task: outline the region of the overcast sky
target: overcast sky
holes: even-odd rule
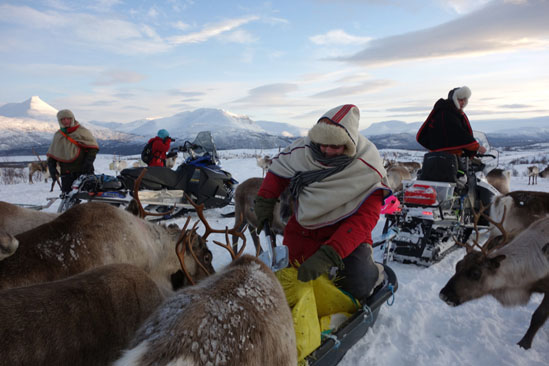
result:
[[[57,109],[71,108],[80,121],[93,120],[127,122],[142,118],[166,116],[203,107],[224,109],[237,114],[247,114],[251,119],[285,122],[308,128],[327,110],[340,104],[355,103],[361,110],[361,129],[384,120],[423,121],[438,98],[445,97],[451,88],[467,84],[473,92],[466,110],[473,125],[475,120],[506,118],[525,118],[549,115],[549,0],[286,0],[266,2],[251,0],[166,0],[152,1],[96,0],[7,0],[0,3],[0,104],[23,101],[36,94]]]

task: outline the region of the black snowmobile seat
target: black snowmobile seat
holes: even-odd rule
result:
[[[168,168],[162,167],[148,167],[146,173],[141,182],[141,189],[147,189],[158,190],[164,188],[173,189],[177,186],[179,178],[180,178],[176,172]],[[125,181],[132,180],[131,188],[133,188],[133,184],[144,168],[128,168],[120,172],[121,176],[126,177]]]

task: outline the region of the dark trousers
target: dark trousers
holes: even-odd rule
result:
[[[76,173],[70,173],[61,175],[61,190],[63,193],[67,193],[71,191],[72,189],[72,185],[73,181],[77,179],[77,178],[83,173],[80,172]]]
[[[362,301],[368,297],[374,286],[379,276],[379,271],[372,258],[373,250],[371,245],[363,243],[358,246],[350,255],[343,259],[345,268],[337,273],[336,285],[343,290],[348,292],[360,301]]]

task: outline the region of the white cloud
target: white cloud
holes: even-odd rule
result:
[[[310,97],[317,98],[332,98],[355,95],[359,95],[381,90],[396,84],[394,81],[388,80],[370,80],[357,85],[343,86],[320,92],[313,95]]]
[[[175,44],[196,43],[204,42],[213,37],[219,36],[220,34],[231,31],[243,25],[248,23],[260,19],[256,16],[249,16],[247,17],[238,18],[226,20],[222,22],[210,25],[205,26],[200,32],[196,32],[183,35],[170,37],[168,40],[171,44]]]
[[[247,44],[253,43],[257,41],[257,38],[255,37],[250,33],[246,31],[241,29],[237,29],[237,30],[221,35],[220,38],[222,41],[234,43]]]
[[[273,84],[269,84],[254,88],[248,91],[248,96],[231,102],[236,104],[253,105],[257,107],[259,105],[266,105],[270,107],[275,106],[283,105],[288,102],[287,94],[298,90],[297,84],[289,83],[277,83]]]
[[[185,23],[181,21],[179,21],[175,23],[174,22],[173,27],[179,30],[185,30],[189,28],[189,24]]]
[[[372,40],[365,49],[349,57],[334,58],[338,60],[354,62],[365,65],[386,64],[410,60],[449,57],[459,57],[469,55],[511,51],[521,48],[533,48],[546,47],[549,39],[549,22],[546,17],[549,12],[549,1],[543,0],[532,0],[525,3],[495,1],[483,8],[452,21],[434,27],[400,35]]]
[[[118,84],[125,83],[137,83],[146,78],[145,76],[139,73],[125,70],[110,70],[102,72],[99,78],[94,84],[103,86],[108,85]]]
[[[367,37],[363,37],[353,36],[348,34],[344,31],[339,29],[335,29],[337,30],[332,30],[324,34],[318,35],[313,36],[309,38],[312,43],[319,45],[341,45],[356,44],[360,44],[368,42],[371,38]]]

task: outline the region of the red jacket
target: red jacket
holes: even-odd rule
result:
[[[151,161],[149,162],[148,166],[158,166],[162,167],[165,166],[166,154],[170,149],[171,139],[164,140],[157,136],[149,140],[149,144],[152,140],[152,151],[153,157]]]
[[[317,251],[321,245],[331,245],[341,257],[345,258],[362,243],[372,244],[371,232],[376,225],[379,218],[383,199],[383,194],[381,190],[376,190],[368,197],[354,214],[332,225],[327,226],[312,230],[307,229],[301,226],[293,214],[286,227],[284,233],[284,245],[288,246],[290,255],[290,263],[297,261],[301,263]],[[279,197],[281,192],[289,185],[290,179],[280,177],[268,172],[257,195],[267,198]]]

